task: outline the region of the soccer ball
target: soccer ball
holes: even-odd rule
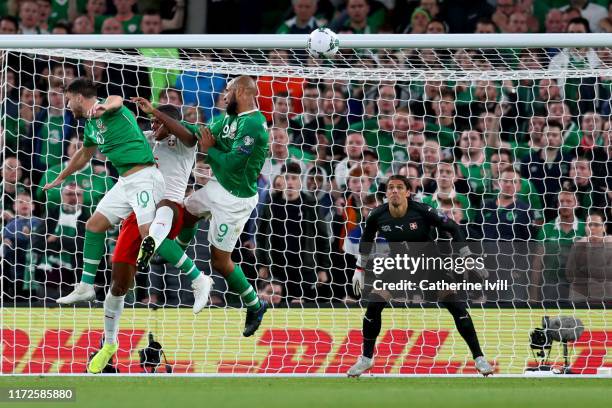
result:
[[[330,57],[337,53],[339,46],[339,41],[336,34],[328,28],[320,28],[310,33],[307,45],[308,54],[316,58],[321,58]]]

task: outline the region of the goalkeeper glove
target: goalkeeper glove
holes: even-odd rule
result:
[[[470,271],[475,274],[481,279],[487,279],[489,275],[488,270],[485,268],[479,268],[476,266],[472,267],[474,268],[470,268]],[[465,246],[460,249],[459,253],[461,257],[466,258],[476,258],[476,254],[472,253],[469,247]]]
[[[360,296],[364,287],[364,271],[361,267],[357,267],[354,272],[353,278],[352,279],[352,283],[353,291],[356,296]]]

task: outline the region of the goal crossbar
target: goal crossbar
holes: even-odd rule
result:
[[[109,48],[113,49],[124,48],[154,48],[161,47],[184,48],[231,48],[254,49],[282,49],[305,48],[308,35],[278,35],[272,34],[244,35],[176,34],[172,35],[30,35],[9,36],[0,40],[0,48]],[[584,34],[564,33],[544,33],[542,34],[408,34],[340,34],[338,37],[342,48],[387,48],[391,49],[412,48],[418,49],[431,48],[439,49],[446,48],[521,48],[572,47],[607,47],[612,45],[612,33],[588,33]]]

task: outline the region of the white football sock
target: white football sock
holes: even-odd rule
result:
[[[164,206],[157,209],[155,217],[149,229],[149,235],[153,238],[155,242],[158,248],[164,240],[168,235],[172,228],[173,216],[174,214],[172,209],[168,206]]]
[[[109,291],[105,299],[104,306],[104,335],[106,344],[115,344],[117,341],[117,334],[119,326],[120,317],[124,308],[124,302],[125,296],[114,296]]]

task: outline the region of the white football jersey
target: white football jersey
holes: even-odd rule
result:
[[[175,136],[171,135],[160,141],[155,141],[152,137],[153,131],[143,132],[151,144],[155,159],[164,178],[166,186],[166,191],[163,198],[168,199],[175,202],[182,203],[188,183],[195,161],[197,150],[197,143],[192,147],[188,147]]]

